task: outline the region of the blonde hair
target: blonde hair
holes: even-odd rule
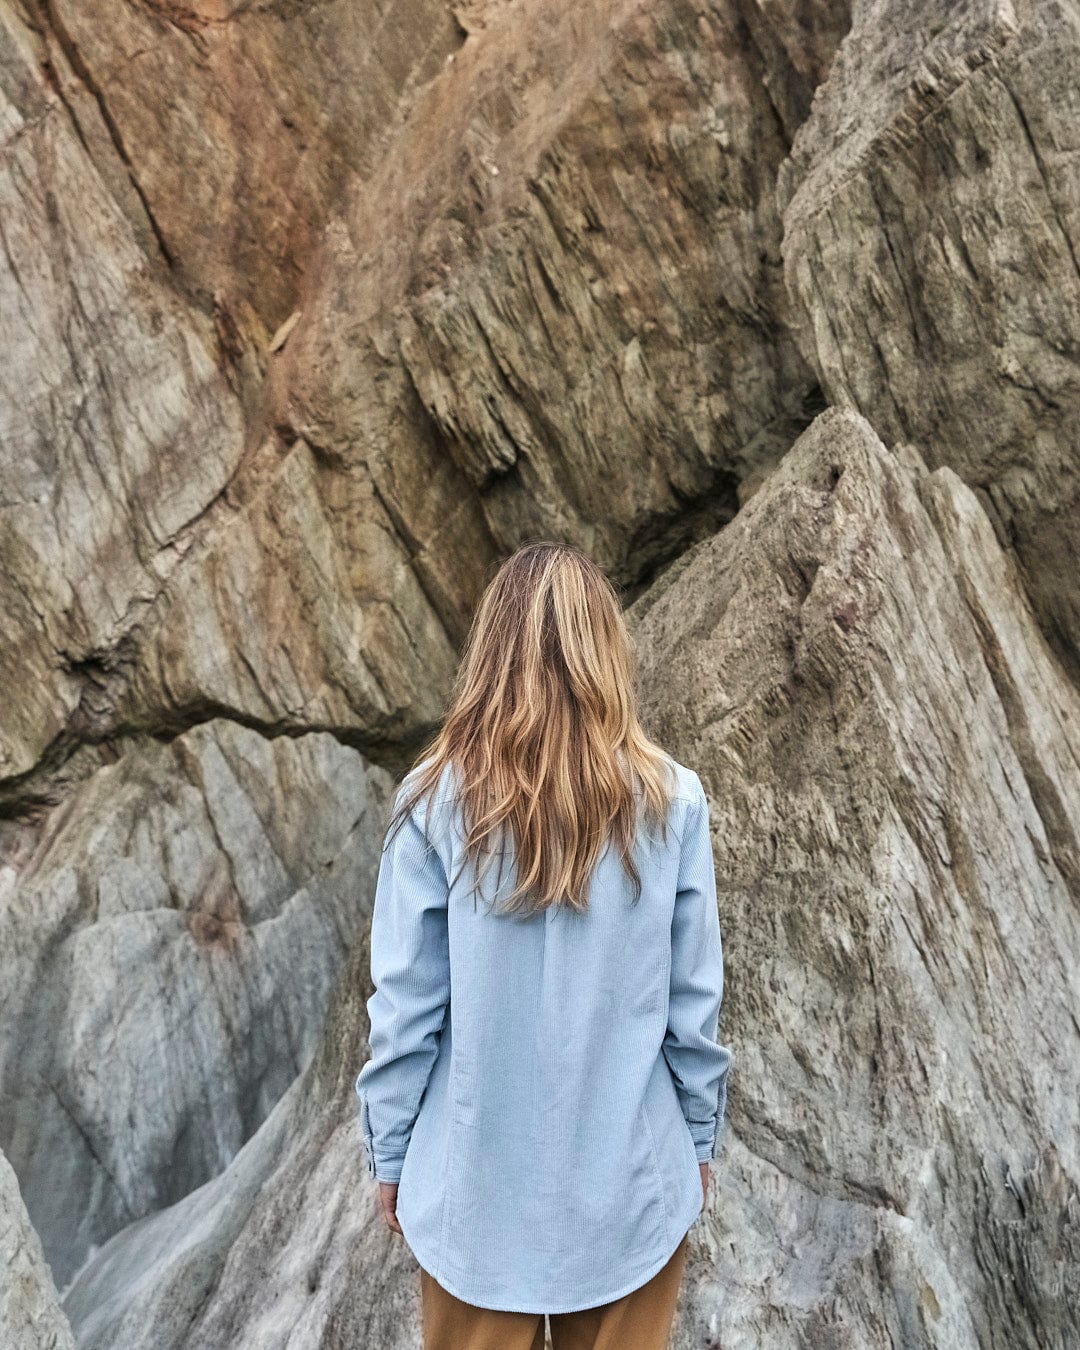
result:
[[[639,723],[635,688],[636,663],[617,594],[600,568],[580,549],[549,541],[524,545],[504,561],[486,587],[473,620],[442,729],[418,757],[389,825],[391,831],[426,794],[429,808],[445,769],[451,764],[464,823],[464,861],[474,860],[478,878],[509,830],[518,880],[502,910],[536,912],[560,903],[584,911],[593,871],[611,839],[640,899],[642,882],[632,853],[639,822],[667,833],[667,818],[676,783],[673,761],[645,735]]]

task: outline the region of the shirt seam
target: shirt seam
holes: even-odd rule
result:
[[[647,1101],[643,1101],[642,1106],[642,1113],[649,1136],[651,1155],[662,1208],[665,1243],[668,1241],[670,1222],[665,1195],[665,1190],[659,1162],[654,1133],[649,1118]]]
[[[440,1222],[439,1248],[436,1255],[437,1265],[436,1279],[441,1283],[446,1264],[447,1231],[449,1219],[449,1196],[454,1184],[455,1173],[452,1167],[454,1146],[456,1142],[458,1126],[454,1105],[456,1100],[455,1087],[457,1072],[457,1065],[453,1054],[451,1054],[447,1084],[447,1120],[446,1127],[447,1135],[444,1153],[444,1175],[442,1210]]]

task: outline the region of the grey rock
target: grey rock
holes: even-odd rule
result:
[[[268,740],[248,729],[218,720],[168,742],[133,740],[113,765],[103,765],[23,840],[0,873],[0,1142],[20,1177],[24,1198],[58,1283],[64,1285],[92,1248],[142,1216],[172,1203],[220,1172],[264,1120],[316,1050],[333,981],[369,908],[390,777],[326,734]]]
[[[412,1349],[419,1336],[419,1295],[411,1253],[385,1228],[362,1156],[355,1115],[354,1080],[364,1053],[367,1000],[371,993],[367,933],[355,945],[336,988],[320,1052],[225,1172],[177,1204],[122,1231],[93,1256],[66,1293],[64,1304],[83,1350],[151,1350],[196,1346],[379,1346],[381,1350]]]
[[[55,1286],[44,1258],[40,1243],[23,1206],[16,1177],[5,1157],[0,1152],[0,1342],[6,1350],[72,1350],[74,1342],[70,1326],[60,1307]]]
[[[729,1137],[708,1216],[695,1233],[682,1344],[860,1347],[941,1347],[950,1350],[1064,1350],[1080,1339],[1080,1039],[1076,1018],[1080,933],[1080,699],[1039,632],[1013,558],[1001,549],[979,500],[948,467],[930,472],[911,445],[889,454],[860,415],[833,409],[822,415],[730,526],[687,556],[634,607],[648,724],[681,760],[699,766],[710,799],[727,972],[725,1039],[735,1047]]]

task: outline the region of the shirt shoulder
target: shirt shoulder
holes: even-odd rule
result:
[[[676,778],[676,786],[674,800],[686,803],[696,803],[705,797],[704,789],[699,776],[696,771],[680,763],[672,757],[668,756],[674,769]]]
[[[443,854],[443,845],[456,835],[455,807],[456,802],[454,770],[452,764],[446,764],[434,788],[413,800],[410,815],[430,844],[437,844]],[[417,764],[405,774],[395,793],[395,809],[407,793],[412,797],[412,785],[420,774],[432,761],[428,758]]]

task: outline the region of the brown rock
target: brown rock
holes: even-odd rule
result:
[[[328,728],[375,759],[397,766],[433,727],[489,563],[533,533],[584,542],[619,579],[635,584],[685,544],[729,518],[818,407],[815,383],[786,330],[773,180],[840,30],[841,4],[826,5],[807,30],[788,3],[753,9],[719,0],[705,14],[679,0],[658,11],[626,0],[610,14],[543,1],[475,9],[469,39],[443,63],[452,24],[440,6],[420,5],[414,18],[425,41],[386,69],[386,83],[316,79],[319,64],[364,48],[363,63],[395,49],[396,9],[372,36],[355,6],[72,5],[54,0],[33,33],[9,15],[11,124],[18,125],[5,281],[25,329],[10,366],[14,461],[0,464],[0,492],[9,503],[0,596],[15,615],[0,669],[29,695],[1,719],[0,776],[10,811],[62,796],[64,764],[81,747],[132,730],[174,733],[221,714],[272,733]],[[274,390],[269,409],[258,388],[268,361]],[[54,426],[74,427],[56,449]]]
[[[215,325],[181,300],[166,270],[148,257],[90,151],[89,130],[49,57],[53,48],[5,10],[0,16],[0,123],[10,132],[0,174],[4,221],[0,268],[0,309],[12,320],[0,385],[5,421],[0,467],[0,678],[20,695],[0,711],[0,783],[9,811],[63,796],[64,764],[83,747],[134,729],[175,732],[224,713],[269,731],[330,729],[392,763],[430,727],[453,670],[455,654],[490,548],[471,499],[462,499],[458,474],[420,444],[408,465],[383,475],[381,495],[362,462],[345,469],[302,443],[261,430],[261,414],[233,392]]]
[[[752,32],[739,4],[623,3],[611,9],[535,0],[523,6],[486,5],[459,54],[422,92],[373,177],[358,184],[311,277],[303,315],[275,371],[277,415],[323,451],[366,464],[381,492],[409,520],[415,507],[382,485],[392,471],[399,485],[435,425],[435,452],[454,461],[478,498],[497,551],[506,551],[530,535],[547,534],[582,542],[621,580],[633,581],[735,512],[740,482],[775,462],[806,421],[817,391],[787,332],[773,181],[789,143],[769,90],[788,90],[791,104],[809,105],[809,77],[824,65],[836,23],[822,19],[806,75],[795,70],[771,21],[793,42],[793,22],[779,5],[756,11]]]
[[[0,121],[7,141],[0,162],[0,311],[4,316],[5,350],[0,372],[4,448],[0,454],[0,682],[19,696],[7,699],[0,717],[0,780],[28,773],[49,748],[76,743],[96,720],[99,687],[123,661],[123,643],[141,608],[153,599],[182,556],[198,523],[235,471],[244,446],[240,409],[216,363],[213,330],[203,318],[184,307],[139,247],[124,217],[92,164],[64,103],[50,88],[32,34],[6,9],[0,13]]]
[[[887,441],[910,440],[922,448],[932,466],[950,465],[980,494],[1003,543],[1014,548],[1044,631],[1076,682],[1080,677],[1080,449],[1075,432],[1080,411],[1080,196],[1073,145],[1080,112],[1080,23],[1075,6],[1047,0],[1030,3],[866,0],[854,6],[852,28],[781,173],[779,198],[786,205],[783,249],[788,286],[801,314],[801,344],[831,402],[854,407],[867,415]]]
[[[252,5],[239,0],[51,0],[42,6],[45,40],[84,137],[103,173],[132,185],[122,196],[132,219],[204,303],[214,299],[251,339],[264,341],[291,312],[305,263],[345,182],[371,169],[384,128],[393,124],[415,85],[431,77],[462,37],[442,0],[416,0],[387,6],[375,0],[332,0],[314,5],[278,0]]]
[[[222,508],[187,554],[184,566],[145,615],[130,639],[130,674],[112,703],[112,716],[124,725],[183,728],[220,712],[273,733],[325,729],[379,759],[392,759],[436,722],[456,667],[456,631],[449,632],[432,603],[433,596],[452,621],[464,598],[478,591],[480,555],[469,557],[462,546],[473,513],[444,506],[450,545],[441,560],[449,571],[429,588],[424,583],[431,564],[425,552],[411,556],[382,498],[361,464],[346,472],[325,464],[300,440],[285,450],[267,447],[267,472],[248,471],[244,498]],[[433,513],[453,488],[435,469],[426,478]]]

